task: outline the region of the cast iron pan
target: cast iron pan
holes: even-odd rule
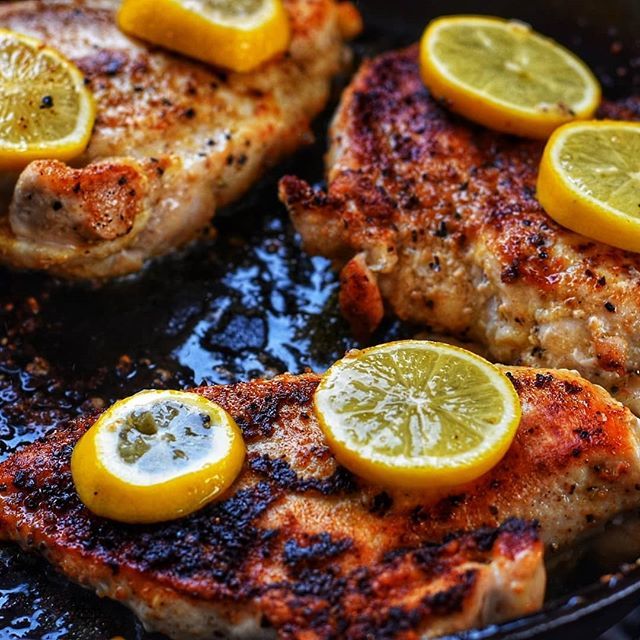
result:
[[[220,239],[152,264],[143,274],[103,286],[71,285],[40,275],[0,272],[0,458],[59,423],[91,407],[98,407],[146,387],[179,388],[204,383],[226,383],[288,371],[321,370],[355,344],[338,314],[336,302],[337,279],[326,260],[305,256],[275,195],[276,179],[287,170],[315,181],[321,180],[326,125],[333,105],[316,125],[318,144],[303,151],[260,184],[244,202],[215,219]],[[429,18],[444,13],[478,12],[521,18],[578,52],[598,74],[610,98],[640,90],[640,3],[635,0],[542,1],[526,3],[475,1],[439,2],[402,0],[363,0],[360,4],[368,27],[356,45],[358,58],[415,41]],[[120,635],[130,640],[153,639],[127,610],[68,583],[37,558],[27,557],[12,546],[0,546],[0,638],[92,640]],[[601,566],[587,555],[573,571],[551,576],[547,603],[542,613],[457,637],[477,640],[578,638],[589,640],[615,624],[640,601],[640,570],[633,564],[618,568]],[[416,329],[389,320],[374,338],[376,342],[414,335]],[[632,638],[640,638],[640,629],[630,630]]]

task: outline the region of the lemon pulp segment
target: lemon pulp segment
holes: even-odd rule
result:
[[[200,60],[240,72],[250,71],[288,48],[290,36],[290,28],[288,15],[281,0],[124,0],[118,14],[119,25],[125,32]]]
[[[77,444],[72,455],[71,468],[77,491],[84,504],[98,515],[126,522],[156,522],[187,515],[219,496],[232,484],[241,468],[245,453],[241,432],[231,417],[221,407],[196,394],[172,391],[144,391],[115,404],[98,419]]]
[[[540,167],[537,188],[538,199],[549,215],[562,225],[591,238],[627,250],[640,252],[640,123],[612,121],[594,121],[566,125],[558,129],[547,143]]]
[[[184,7],[196,13],[201,13],[206,17],[213,21],[246,29],[254,25],[259,25],[270,15],[271,9],[269,3],[262,0],[181,0]]]
[[[428,341],[399,341],[351,353],[331,367],[317,389],[314,402],[319,422],[338,460],[355,473],[377,483],[411,488],[448,486],[467,482],[483,474],[499,461],[509,447],[520,419],[520,404],[512,384],[499,369],[474,354],[452,346]]]
[[[599,104],[601,92],[598,82],[585,64],[572,53],[557,43],[534,32],[529,26],[522,23],[484,16],[449,16],[432,21],[423,35],[420,52],[421,72],[425,83],[435,97],[444,100],[451,109],[476,122],[499,131],[528,137],[547,138],[555,128],[568,121],[590,118]]]
[[[50,158],[69,160],[83,152],[89,140],[95,117],[95,104],[91,93],[85,85],[83,75],[77,67],[58,52],[36,39],[4,29],[0,29],[0,170],[20,170],[32,160]]]

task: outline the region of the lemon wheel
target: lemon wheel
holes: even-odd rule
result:
[[[290,33],[289,19],[281,0],[123,0],[118,16],[119,25],[124,31],[140,38],[206,62],[240,72],[248,72],[288,48]]]
[[[509,379],[496,367],[480,357],[465,350],[441,343],[425,341],[401,341],[352,352],[330,368],[318,387],[314,401],[315,410],[321,426],[338,461],[358,475],[377,484],[417,489],[458,485],[473,480],[486,472],[504,456],[516,432],[521,413],[519,399]]]
[[[4,29],[0,29],[0,170],[19,170],[35,159],[53,158],[65,161],[73,158],[82,153],[90,138],[95,117],[95,104],[91,93],[85,86],[83,75],[77,67],[59,53],[36,39]]]
[[[568,124],[556,130],[546,145],[540,167],[537,186],[537,197],[549,215],[562,225],[591,238],[624,249],[640,252],[640,123],[609,121],[595,121]]]
[[[484,16],[449,16],[432,21],[422,37],[420,52],[421,72],[425,83],[435,97],[446,101],[448,107],[471,120],[495,130],[527,137],[547,138],[555,128],[573,119],[586,119],[592,116],[600,101],[601,92],[597,80],[585,64],[572,53],[557,43],[534,32],[529,26],[522,23]]]
[[[174,391],[144,391],[112,405],[78,441],[72,455],[71,470],[78,495],[84,504],[97,515],[128,523],[145,523],[169,520],[188,515],[223,494],[239,474],[245,455],[245,448],[241,433],[231,416],[218,405],[197,394]]]

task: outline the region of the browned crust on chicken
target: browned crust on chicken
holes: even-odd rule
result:
[[[331,129],[331,147],[328,158],[328,191],[315,190],[295,177],[284,177],[279,190],[308,251],[333,258],[349,272],[355,259],[368,270],[388,309],[403,319],[440,332],[480,342],[494,360],[512,364],[574,368],[593,381],[603,384],[638,412],[640,406],[640,256],[594,242],[560,227],[546,215],[535,198],[537,169],[544,144],[498,134],[457,117],[432,99],[420,78],[415,47],[385,54],[365,64],[345,93]],[[342,310],[360,334],[379,323],[381,314],[358,301],[359,290],[343,291]],[[638,119],[640,99],[629,99],[616,105],[607,102],[601,109],[602,116]]]
[[[41,553],[69,577],[132,606],[149,625],[180,638],[202,638],[213,629],[258,629],[262,622],[285,638],[366,637],[376,629],[389,638],[427,637],[530,611],[541,604],[543,579],[541,553],[534,527],[511,519],[539,520],[542,539],[552,547],[565,547],[598,530],[611,518],[640,505],[640,469],[637,419],[602,390],[572,373],[510,368],[509,372],[523,404],[523,419],[513,445],[502,462],[482,479],[443,495],[387,490],[364,483],[337,465],[315,419],[311,400],[319,378],[313,374],[196,390],[229,410],[242,429],[249,450],[244,470],[226,498],[182,520],[156,525],[124,525],[93,516],[78,500],[70,478],[69,461],[73,446],[95,418],[83,418],[16,452],[0,466],[0,535]]]
[[[116,25],[117,0],[33,0],[0,4],[0,26],[40,38],[79,65],[97,101],[97,119],[88,148],[71,169],[49,159],[30,164],[17,179],[0,175],[0,261],[15,267],[43,269],[68,277],[108,277],[138,270],[146,259],[166,253],[196,238],[208,224],[216,209],[238,199],[266,170],[295,149],[311,140],[310,123],[328,100],[331,77],[344,65],[344,34],[358,28],[353,15],[335,0],[284,0],[291,21],[292,39],[288,52],[247,74],[227,73],[129,38]],[[107,183],[117,182],[123,166],[135,173],[130,182],[141,182],[140,188],[128,189],[126,202],[97,190],[67,191],[68,183],[91,182],[97,175]],[[60,183],[50,179],[50,174],[60,174]]]
[[[352,327],[357,338],[364,340],[372,333],[384,316],[384,307],[382,298],[374,275],[368,267],[363,255],[359,254],[347,263],[340,273],[340,282],[339,303],[344,315],[351,320]]]
[[[10,207],[15,210],[14,220],[16,232],[37,242],[45,236],[52,242],[71,239],[78,243],[85,242],[108,241],[130,234],[137,218],[145,213],[140,207],[141,197],[147,191],[147,179],[136,167],[126,163],[103,163],[90,165],[83,169],[73,169],[58,161],[34,161],[20,177],[20,187],[17,191]],[[22,227],[20,223],[24,221],[19,212],[32,207],[35,212]],[[55,200],[41,199],[43,192],[58,194]],[[65,210],[65,215],[60,215],[60,210]]]

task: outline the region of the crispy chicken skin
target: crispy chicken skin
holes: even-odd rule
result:
[[[315,419],[311,400],[319,378],[312,374],[196,390],[229,410],[242,429],[249,450],[244,469],[225,498],[182,520],[156,525],[125,525],[95,517],[80,504],[70,478],[69,461],[73,446],[95,418],[82,418],[19,450],[0,466],[0,536],[42,554],[69,578],[130,606],[148,626],[176,638],[212,638],[219,632],[235,637],[276,636],[283,638],[426,638],[531,612],[541,605],[544,590],[543,541],[549,549],[564,548],[600,530],[607,521],[640,505],[640,467],[637,419],[603,390],[571,372],[512,368],[507,370],[523,403],[523,418],[515,440],[504,460],[483,478],[444,494],[384,490],[359,480],[335,462]]]
[[[292,41],[287,54],[248,74],[224,73],[132,39],[120,32],[115,23],[116,0],[44,0],[1,4],[0,26],[38,37],[59,50],[80,67],[98,103],[97,120],[89,146],[73,167],[51,159],[33,162],[18,175],[0,175],[0,262],[19,268],[45,269],[62,276],[88,278],[114,276],[137,271],[146,259],[169,252],[193,239],[207,226],[216,209],[238,199],[266,169],[310,139],[309,122],[327,103],[331,78],[340,68],[345,56],[344,40],[357,26],[358,12],[333,0],[284,0],[292,23]]]
[[[510,364],[576,369],[585,377],[608,388],[636,413],[640,412],[640,257],[587,239],[560,227],[546,215],[535,198],[537,169],[544,144],[497,134],[453,115],[430,97],[419,76],[416,47],[386,54],[366,63],[344,94],[332,126],[328,166],[328,191],[316,190],[295,177],[284,177],[279,190],[308,251],[330,257],[342,266],[340,303],[358,336],[364,339],[378,325],[386,308],[404,320],[482,344],[491,359]],[[640,119],[640,99],[629,99],[619,104],[603,104],[600,115],[610,118]]]

